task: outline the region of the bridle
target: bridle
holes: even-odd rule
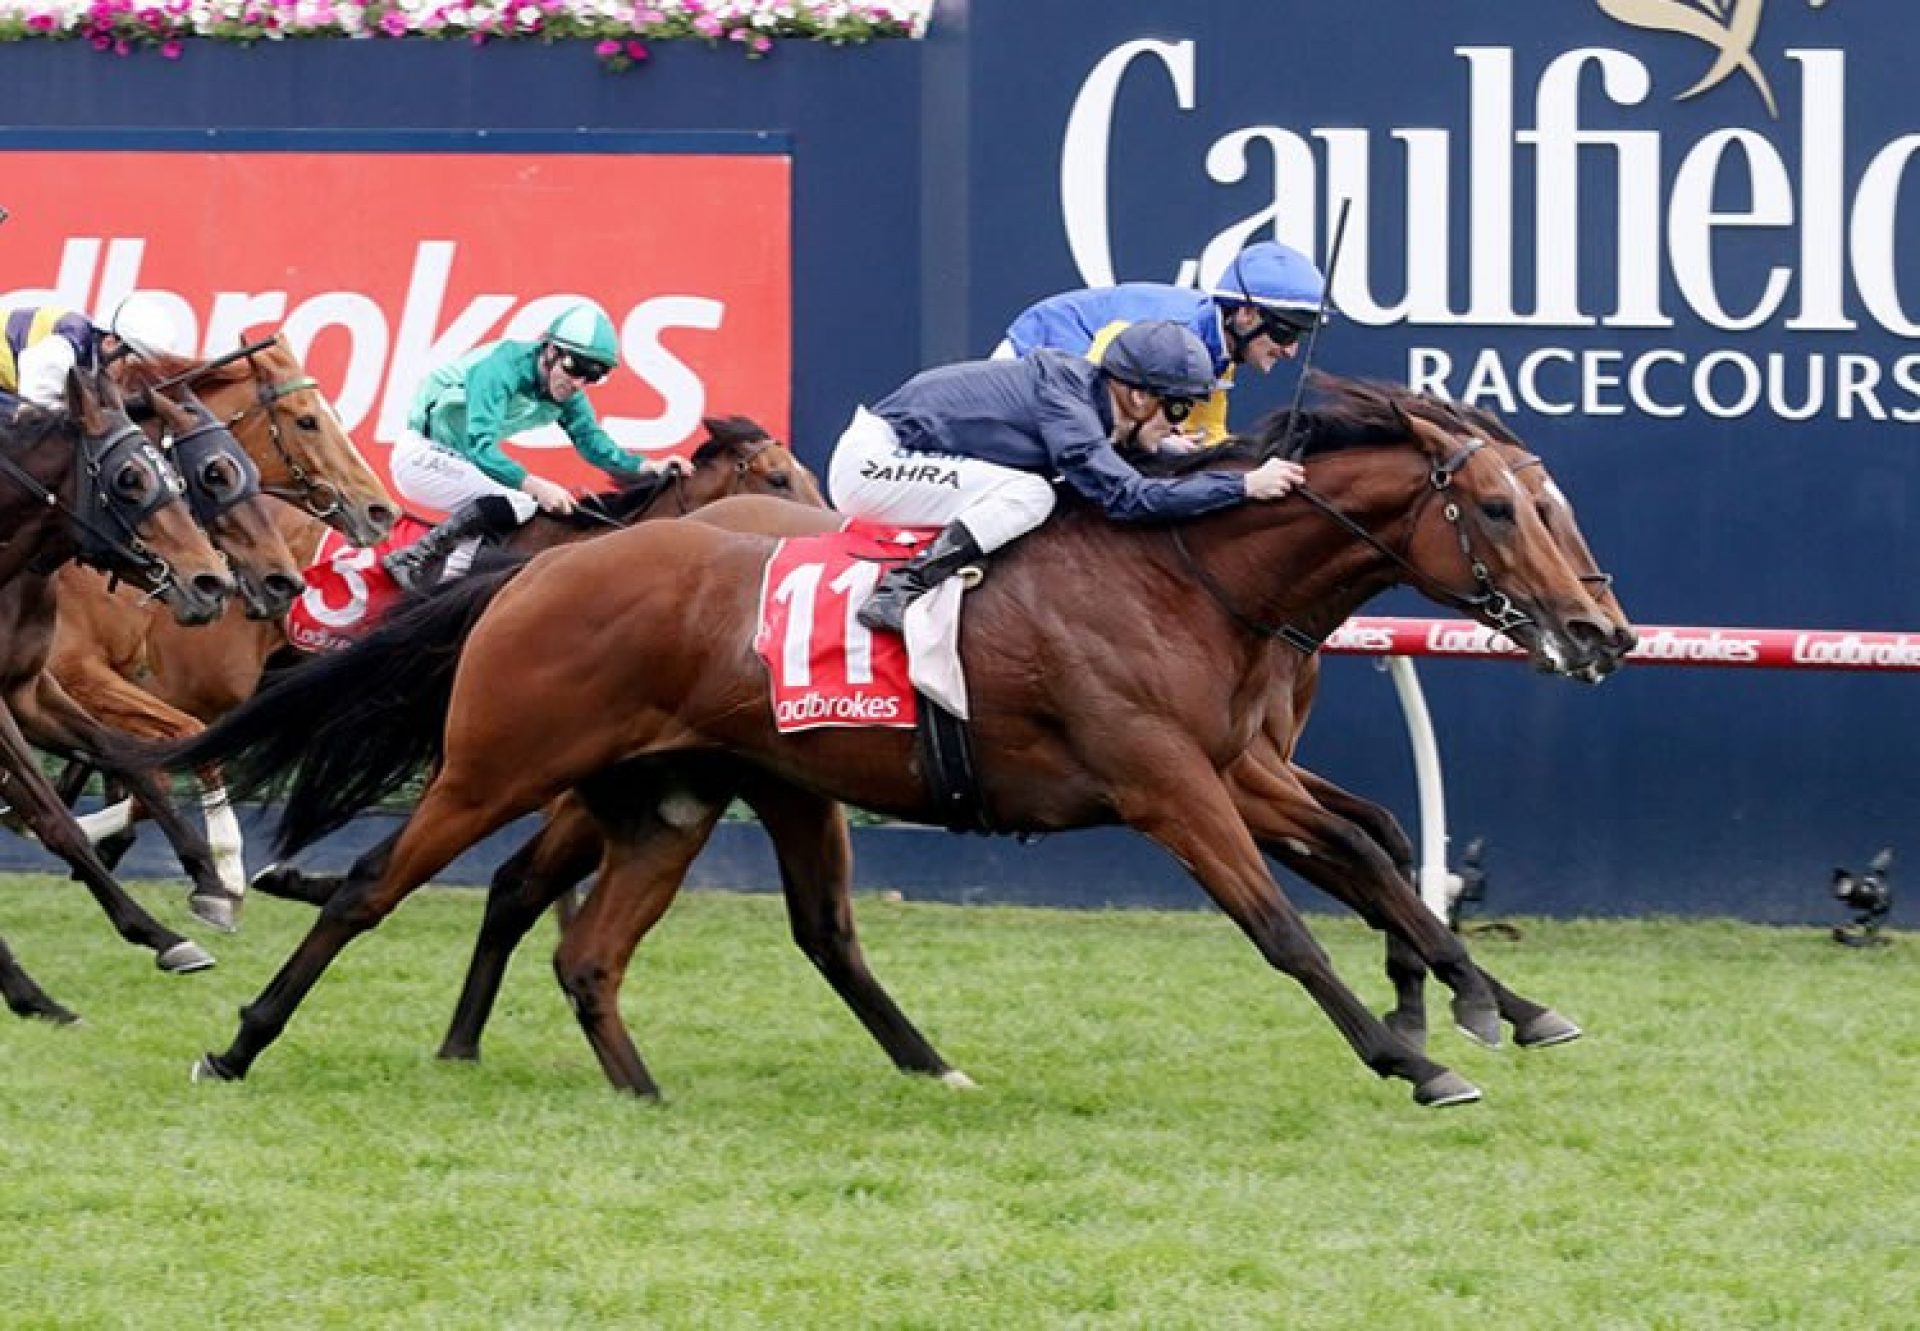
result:
[[[1455,477],[1485,445],[1485,440],[1470,438],[1429,470],[1426,487],[1406,522],[1406,536],[1398,549],[1387,544],[1304,484],[1291,491],[1358,540],[1376,550],[1401,572],[1401,580],[1419,588],[1433,600],[1469,615],[1504,634],[1532,624],[1534,619],[1496,586],[1487,565],[1476,553],[1458,502],[1445,496],[1440,511],[1455,535],[1477,591],[1467,595],[1436,583],[1406,557],[1432,500],[1447,495]],[[1230,620],[1256,636],[1279,639],[1306,656],[1318,652],[1322,640],[1290,623],[1268,625],[1233,607],[1225,591],[1192,554],[1177,523],[1169,528],[1182,563]]]
[[[77,560],[116,577],[129,568],[147,581],[154,596],[163,595],[176,585],[170,564],[145,544],[138,531],[155,513],[184,494],[185,484],[174,468],[137,425],[130,423],[97,440],[80,431],[79,452],[83,476],[79,506],[72,505],[5,454],[0,452],[0,471],[44,504],[66,515],[77,536]],[[143,452],[158,481],[151,494],[135,505],[116,500],[103,484],[103,477],[119,467],[129,452]]]
[[[276,342],[273,336],[244,345],[163,381],[155,387],[160,390],[179,385],[190,386],[214,370],[245,358],[255,389],[255,402],[226,419],[224,423],[229,432],[257,412],[264,412],[271,445],[293,483],[292,488],[260,486],[258,491],[292,504],[324,522],[342,512],[342,494],[335,484],[314,478],[301,464],[283,438],[280,402],[291,394],[320,388],[317,380],[307,374],[280,381],[269,381],[256,355]]]
[[[675,501],[675,518],[684,517],[694,510],[688,495],[685,475],[677,469],[669,471],[656,496],[670,491]],[[758,457],[778,442],[768,435],[743,444],[743,452],[732,461],[732,472],[736,479],[745,477]],[[614,529],[623,529],[642,519],[655,500],[651,497],[642,509],[630,519],[622,520],[600,511],[582,506],[576,507],[576,511],[599,523]]]
[[[229,428],[207,413],[200,422],[184,433],[171,437],[171,451],[179,460],[178,469],[186,483],[187,498],[196,521],[203,527],[208,527],[230,511],[262,493],[258,468],[233,437]],[[226,494],[215,493],[205,481],[209,465],[222,458],[235,465],[240,481]]]
[[[1580,583],[1597,586],[1605,591],[1610,591],[1614,581],[1613,575],[1597,568],[1592,572],[1575,574]],[[1515,473],[1533,467],[1543,467],[1543,460],[1539,457],[1530,454],[1521,461],[1509,464],[1509,469]]]

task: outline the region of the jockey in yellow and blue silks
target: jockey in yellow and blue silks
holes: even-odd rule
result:
[[[1207,350],[1186,327],[1169,321],[1141,321],[1121,330],[1098,365],[1079,355],[1042,348],[1029,357],[961,363],[924,371],[871,407],[858,409],[829,461],[829,484],[835,506],[849,518],[942,529],[928,548],[885,574],[856,616],[869,629],[902,631],[908,606],[961,568],[1041,525],[1055,507],[1054,476],[1115,522],[1171,522],[1246,502],[1280,499],[1305,477],[1300,464],[1275,457],[1250,472],[1200,470],[1174,477],[1144,476],[1129,458],[1156,452],[1212,388],[1215,377]]]
[[[0,420],[10,420],[24,404],[55,412],[66,410],[66,386],[68,371],[77,367],[93,368],[123,353],[141,355],[170,348],[174,331],[164,311],[137,297],[128,297],[103,327],[66,306],[21,307],[5,311],[0,329]]]
[[[1324,302],[1325,278],[1310,258],[1283,244],[1270,241],[1247,245],[1207,291],[1156,283],[1134,283],[1062,293],[1029,306],[1009,326],[1002,349],[1023,357],[1042,347],[1085,355],[1096,361],[1119,328],[1140,320],[1169,320],[1184,325],[1198,337],[1212,357],[1216,389],[1183,426],[1183,434],[1204,443],[1217,443],[1227,435],[1227,394],[1241,365],[1265,372],[1296,353],[1299,338],[1314,325]]]
[[[622,448],[603,430],[583,389],[604,379],[619,363],[618,341],[610,319],[595,306],[580,303],[560,315],[537,342],[503,341],[485,344],[429,374],[413,398],[406,428],[393,450],[390,474],[402,498],[447,512],[448,518],[413,544],[386,556],[382,564],[402,587],[413,588],[436,560],[446,557],[446,576],[464,574],[482,538],[506,536],[540,510],[563,514],[573,511],[574,497],[565,487],[532,473],[502,451],[501,444],[516,434],[557,421],[578,454],[619,483],[648,472],[685,467],[679,458],[659,465]]]

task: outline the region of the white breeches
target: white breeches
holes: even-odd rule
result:
[[[1056,502],[1053,488],[1043,476],[975,458],[900,449],[893,429],[885,420],[860,407],[838,442],[829,467],[829,488],[835,507],[847,516],[868,521],[918,527],[939,527],[955,521],[963,525],[983,551],[992,552],[1038,526],[1051,514]]]
[[[532,496],[496,481],[467,459],[437,445],[417,432],[405,429],[391,451],[390,470],[396,491],[404,500],[449,513],[471,499],[490,494],[506,498],[513,506],[520,521],[525,522],[538,508]]]

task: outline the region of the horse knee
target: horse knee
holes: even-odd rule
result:
[[[555,954],[553,963],[556,980],[581,1022],[590,1022],[602,1015],[601,996],[608,990],[612,976],[607,965],[594,958],[571,955],[564,947]]]

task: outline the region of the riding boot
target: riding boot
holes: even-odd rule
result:
[[[463,504],[440,523],[411,544],[382,557],[382,566],[403,590],[412,591],[431,583],[427,574],[469,538],[504,535],[514,530],[518,522],[512,503],[503,496],[483,495]]]
[[[909,606],[944,580],[984,554],[971,532],[958,521],[946,526],[926,549],[885,574],[857,613],[858,623],[871,630],[903,631],[905,613]]]

